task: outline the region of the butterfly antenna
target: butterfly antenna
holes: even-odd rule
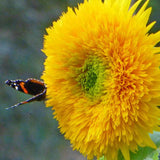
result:
[[[15,108],[21,105],[26,103],[26,101],[25,101],[18,103],[10,107],[4,109],[6,109],[7,110]]]

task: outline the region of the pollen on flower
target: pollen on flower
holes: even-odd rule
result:
[[[146,9],[149,0],[146,0],[138,12],[137,9],[142,0],[138,0],[133,6],[130,6],[131,0],[104,0],[104,3],[100,0],[85,0],[84,3],[78,5],[78,8],[70,9],[69,7],[67,12],[63,14],[57,22],[54,22],[52,27],[48,28],[45,36],[43,52],[46,54],[45,69],[42,78],[47,86],[47,97],[46,106],[53,106],[54,113],[54,117],[58,120],[61,133],[64,134],[65,138],[70,140],[73,148],[81,152],[88,159],[92,159],[96,156],[98,158],[102,156],[110,160],[117,160],[119,150],[126,160],[130,160],[130,151],[136,152],[138,146],[142,147],[147,146],[154,148],[156,147],[150,138],[149,133],[156,131],[160,131],[160,109],[156,106],[160,106],[160,47],[155,46],[160,40],[160,32],[149,34],[148,31],[152,28],[155,23],[147,24],[151,12],[151,8]]]

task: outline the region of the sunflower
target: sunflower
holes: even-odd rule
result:
[[[126,160],[130,159],[130,151],[134,152],[140,147],[148,146],[153,148],[157,148],[148,134],[154,131],[160,131],[159,124],[160,126],[160,109],[156,106],[160,105],[160,72],[159,68],[160,62],[160,47],[155,46],[160,40],[160,32],[150,34],[148,33],[155,23],[147,24],[151,12],[151,8],[146,9],[149,1],[146,1],[137,12],[137,8],[142,0],[138,0],[131,8],[130,6],[131,0],[106,0],[103,2],[100,0],[85,0],[84,3],[78,5],[78,7],[73,9],[69,8],[51,27],[47,28],[47,34],[44,38],[44,46],[43,51],[47,57],[45,63],[45,69],[42,78],[47,86],[47,96],[46,107],[53,107],[55,117],[59,123],[59,127],[62,134],[71,142],[73,149],[77,150],[89,159],[95,157],[99,158],[103,156],[109,160],[116,160],[119,150]]]

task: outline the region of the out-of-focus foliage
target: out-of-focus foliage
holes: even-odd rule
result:
[[[69,142],[64,140],[63,136],[59,132],[57,128],[58,124],[52,117],[52,112],[50,108],[45,108],[44,102],[38,102],[27,104],[18,108],[9,110],[5,110],[5,108],[30,97],[30,96],[20,93],[5,85],[4,82],[7,79],[26,79],[31,77],[39,79],[43,71],[43,64],[45,57],[41,50],[43,47],[43,35],[46,33],[44,29],[51,25],[53,20],[57,20],[63,11],[67,11],[67,6],[75,6],[84,0],[0,0],[0,84],[1,88],[0,95],[0,160],[85,160],[79,153],[71,151]],[[157,22],[152,33],[160,29],[160,0],[150,0],[150,4],[153,8],[153,10],[150,21],[156,20]]]
[[[150,0],[150,3],[149,4],[152,8],[152,13],[150,19],[150,23],[152,21],[156,21],[157,22],[155,26],[152,31],[152,32],[156,32],[156,31],[160,30],[160,1],[158,0]]]

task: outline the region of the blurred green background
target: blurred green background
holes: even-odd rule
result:
[[[0,84],[1,88],[0,93],[0,160],[86,160],[77,152],[72,150],[68,141],[64,140],[64,136],[60,134],[56,120],[53,119],[51,108],[46,108],[44,102],[36,102],[25,105],[15,109],[5,110],[5,108],[30,97],[30,96],[17,92],[3,83],[7,79],[26,79],[31,77],[39,79],[43,71],[43,63],[45,59],[45,55],[40,51],[43,47],[43,35],[46,33],[44,29],[51,25],[53,20],[57,20],[63,11],[67,11],[67,6],[75,6],[84,0],[0,0]],[[160,0],[151,0],[150,5],[154,8],[150,20],[151,21],[156,20],[157,22],[152,32],[160,30]]]

